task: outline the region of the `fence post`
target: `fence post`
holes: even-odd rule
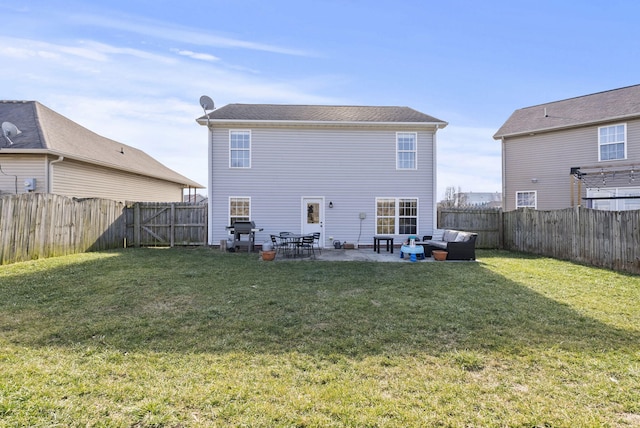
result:
[[[176,221],[175,212],[175,203],[171,203],[170,208],[170,226],[169,224],[170,232],[169,230],[170,236],[170,247],[172,248],[174,247],[175,239],[175,225]]]
[[[141,247],[141,234],[140,207],[139,203],[134,203],[134,223],[133,227],[134,239],[134,247]]]
[[[497,221],[498,225],[498,245],[499,249],[503,250],[504,248],[504,213],[502,209],[500,209],[497,213],[498,217]]]

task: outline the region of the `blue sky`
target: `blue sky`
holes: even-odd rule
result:
[[[142,149],[171,168],[206,186],[207,179],[206,130],[194,122],[203,113],[197,101],[203,93],[212,97],[218,107],[231,103],[406,105],[450,123],[438,135],[438,200],[448,186],[479,192],[501,191],[500,144],[491,137],[515,109],[640,83],[640,60],[638,56],[640,1],[477,1],[275,0],[211,0],[207,1],[119,0],[56,0],[0,1],[0,78],[3,100],[36,100],[99,134]]]

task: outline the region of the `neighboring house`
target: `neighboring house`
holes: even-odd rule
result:
[[[640,181],[637,172],[640,168],[640,85],[627,87],[520,109],[515,111],[493,137],[502,142],[503,182],[503,209],[510,210],[525,207],[543,210],[561,209],[579,205],[599,209],[615,210],[640,209]]]
[[[199,205],[204,205],[208,203],[208,201],[207,197],[197,193],[196,194],[184,195],[183,201],[187,203],[189,203]]]
[[[492,208],[500,208],[502,205],[502,195],[498,192],[459,192],[454,195],[454,207]]]
[[[0,195],[30,192],[49,193],[82,198],[103,198],[121,201],[176,202],[182,201],[184,189],[195,189],[203,186],[173,171],[140,150],[100,136],[35,101],[0,101],[0,122],[14,125],[21,133],[7,137],[5,131],[0,136]]]
[[[251,220],[264,231],[256,233],[257,244],[269,240],[269,235],[285,231],[297,233],[321,232],[321,245],[329,247],[336,241],[372,245],[374,234],[380,234],[402,237],[431,234],[435,221],[436,173],[436,130],[446,127],[447,123],[407,107],[384,107],[230,104],[198,119],[198,123],[209,127],[209,243],[216,245],[230,236],[225,228],[237,220]]]

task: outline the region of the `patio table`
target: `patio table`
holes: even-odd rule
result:
[[[278,235],[283,248],[285,257],[296,257],[299,255],[300,245],[304,237],[313,236],[311,235],[297,234],[289,233]]]
[[[393,254],[394,237],[393,236],[383,235],[374,235],[373,240],[374,238],[374,249],[373,247],[374,252],[380,253],[380,247],[381,241],[385,241],[386,245],[386,251],[389,252],[389,251]]]

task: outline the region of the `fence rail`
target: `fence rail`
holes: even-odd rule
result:
[[[57,195],[34,193],[0,197],[0,264],[92,251],[122,247],[125,228],[125,220],[123,214],[124,204],[113,201],[101,199],[78,200]]]

